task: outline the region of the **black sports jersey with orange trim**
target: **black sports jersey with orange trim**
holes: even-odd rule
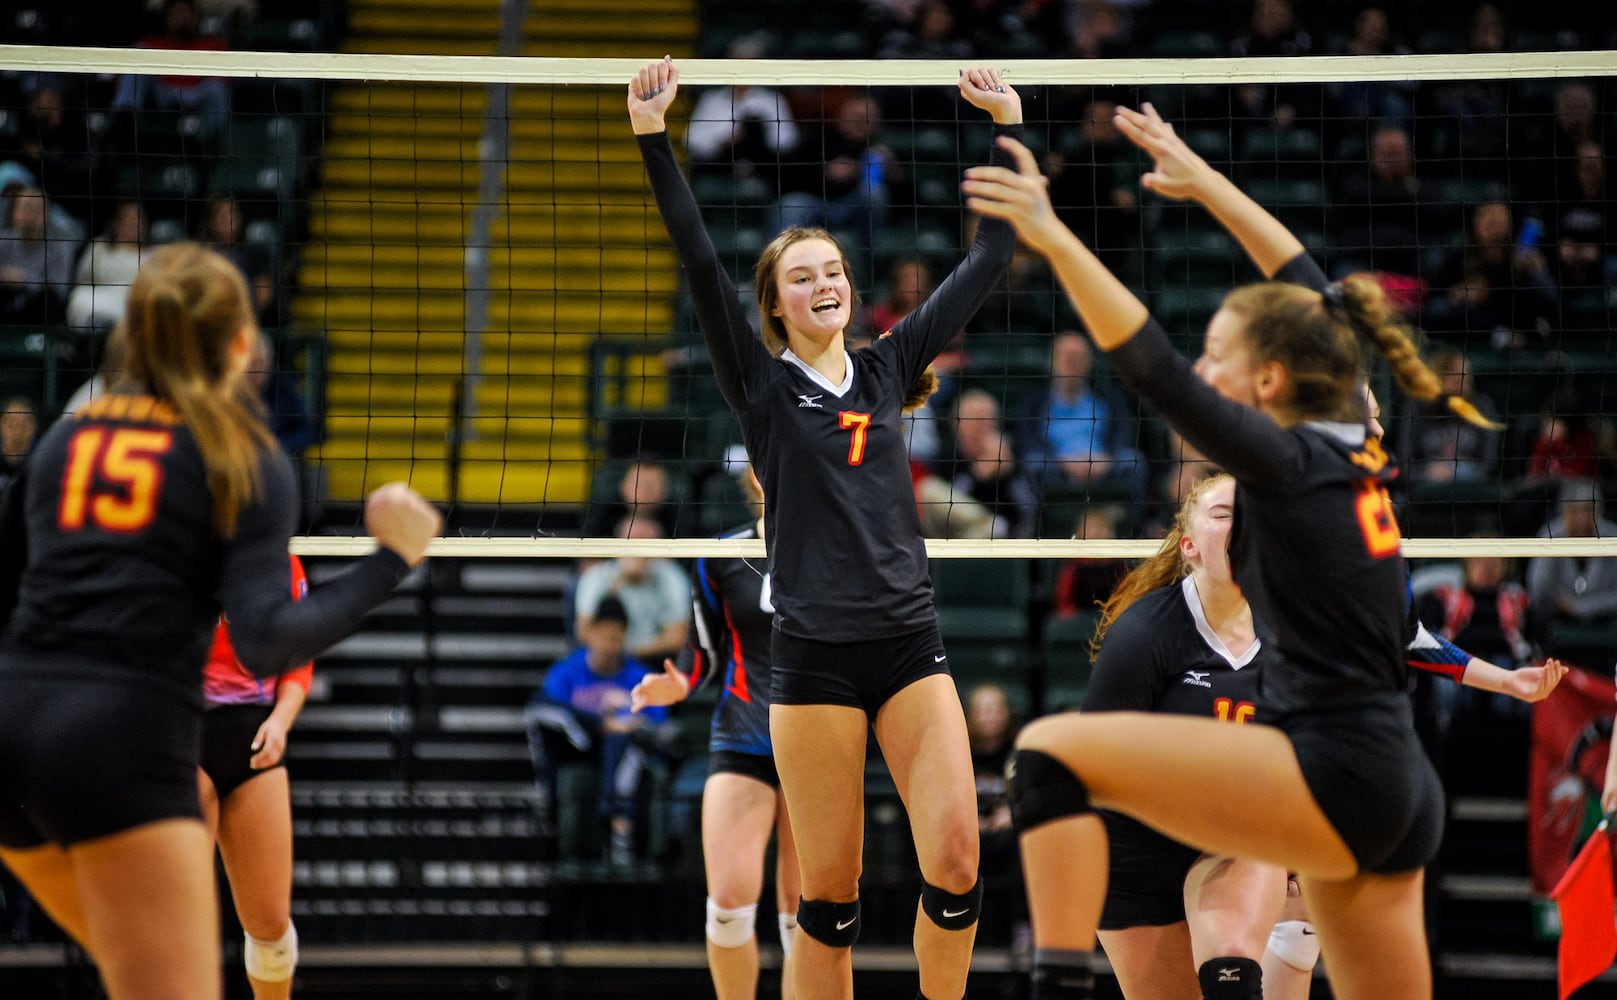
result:
[[[222,607],[241,661],[258,675],[282,674],[340,639],[403,578],[408,568],[396,553],[380,548],[299,602],[293,599],[287,553],[297,503],[290,461],[276,448],[263,455],[261,493],[243,506],[234,536],[220,541],[212,530],[213,502],[201,451],[173,408],[146,395],[111,394],[58,422],[46,433],[0,511],[0,622],[5,628],[0,674],[38,672],[30,653],[72,653],[85,674],[161,682],[191,703],[200,703],[200,673]]]
[[[1206,620],[1191,579],[1187,578],[1142,596],[1110,626],[1098,654],[1082,708],[1083,712],[1116,711],[1151,711],[1219,719],[1238,724],[1263,720],[1257,701],[1261,669],[1265,660],[1261,640],[1238,656],[1227,649]],[[1108,924],[1134,926],[1118,894],[1150,895],[1160,888],[1178,899],[1185,876],[1199,852],[1126,815],[1101,809],[1109,840]]]
[[[747,449],[766,494],[766,535],[777,628],[790,635],[828,642],[853,642],[910,633],[935,621],[931,586],[900,417],[901,405],[910,385],[985,300],[1009,266],[1015,243],[1014,231],[1003,221],[983,219],[966,257],[924,303],[872,347],[846,354],[847,377],[835,386],[789,354],[771,358],[752,327],[701,221],[700,212],[663,131],[637,137],[661,214],[682,262],[721,393],[740,419]],[[1011,167],[1010,155],[994,146],[993,162]],[[995,126],[995,134],[1020,135],[1021,126]]]
[[[713,716],[709,746],[712,752],[726,751],[761,756],[773,755],[769,732],[770,638],[773,614],[767,569],[763,561],[740,558],[702,558],[694,567],[693,608],[698,654],[691,681],[693,688],[718,681],[723,686]],[[757,538],[755,527],[724,536],[728,538]]]
[[[1252,607],[1257,633],[1277,660],[1262,676],[1262,702],[1275,717],[1309,707],[1371,703],[1402,695],[1406,688],[1404,578],[1399,531],[1386,490],[1397,470],[1362,424],[1304,423],[1284,429],[1266,414],[1224,398],[1199,378],[1153,319],[1109,356],[1129,385],[1191,443],[1236,478],[1237,492],[1229,553],[1235,577]]]

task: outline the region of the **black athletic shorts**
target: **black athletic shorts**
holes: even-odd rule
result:
[[[58,670],[29,669],[28,674],[0,673],[0,845],[17,850],[53,843],[64,848],[161,820],[180,818],[201,819],[197,780],[199,709],[169,687],[144,681],[91,677],[72,669],[78,662],[68,661]]]
[[[722,773],[736,774],[753,779],[778,789],[780,784],[777,768],[771,756],[725,751],[713,751],[709,758],[708,771],[709,776]]]
[[[1185,921],[1184,888],[1188,874],[1203,852],[1167,837],[1130,817],[1100,809],[1098,813],[1105,823],[1108,840],[1109,871],[1106,896],[1099,928],[1103,930],[1122,930],[1139,926],[1166,926]]]
[[[273,711],[273,706],[266,704],[215,705],[203,713],[200,758],[200,766],[211,780],[221,801],[246,781],[283,765],[285,757],[270,768],[255,770],[249,764],[254,751],[250,748],[258,730]]]
[[[1443,832],[1444,796],[1440,781],[1415,735],[1409,697],[1391,694],[1378,703],[1337,709],[1294,713],[1274,722],[1290,739],[1310,791],[1359,864],[1360,872],[1395,873],[1423,869],[1435,858]]]
[[[772,665],[771,704],[794,705],[835,704],[863,709],[873,719],[888,699],[907,686],[929,675],[949,673],[947,657],[935,623],[902,635],[857,642],[831,643],[797,637],[773,629],[771,647]]]

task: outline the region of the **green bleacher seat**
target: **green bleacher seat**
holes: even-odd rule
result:
[[[1320,161],[1322,147],[1319,133],[1310,129],[1289,128],[1285,129],[1258,129],[1247,133],[1242,142],[1241,159],[1248,161],[1290,160],[1314,162]]]
[[[1065,617],[1051,616],[1045,620],[1041,640],[1045,677],[1043,708],[1045,712],[1073,710],[1081,706],[1091,675],[1089,644],[1099,620],[1099,612],[1085,612]]]
[[[1187,31],[1165,30],[1149,45],[1149,55],[1158,58],[1196,58],[1228,55],[1228,48],[1222,37],[1210,31]]]
[[[949,654],[951,668],[962,687],[991,676],[1012,680],[1026,674],[1031,668],[1027,647],[1028,627],[1026,606],[1030,587],[1029,565],[1025,560],[1003,559],[939,559],[930,563],[936,596],[940,628]]]

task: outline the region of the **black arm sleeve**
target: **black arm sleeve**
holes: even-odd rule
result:
[[[5,491],[0,501],[0,633],[4,632],[18,601],[21,577],[27,562],[27,538],[24,514],[24,501],[28,464],[25,462]]]
[[[665,131],[636,136],[658,207],[686,275],[701,328],[720,391],[733,411],[745,407],[749,374],[760,371],[769,357],[746,317],[735,286],[720,263],[718,255],[702,221],[699,208],[677,161]]]
[[[1283,483],[1297,463],[1301,444],[1267,415],[1221,396],[1195,374],[1189,362],[1175,349],[1158,323],[1152,318],[1139,331],[1108,355],[1126,383],[1192,445],[1249,487],[1261,489]]]
[[[899,351],[902,361],[901,375],[903,384],[911,383],[977,311],[1009,269],[1016,243],[1014,229],[1002,220],[979,218],[975,237],[964,258],[923,303],[896,325],[890,340]],[[1014,169],[1014,159],[996,143],[992,147],[991,164]],[[1023,125],[996,125],[993,130],[994,137],[1005,135],[1021,139]]]
[[[368,611],[385,598],[410,570],[401,556],[383,547],[352,564],[346,571],[312,591],[301,601],[295,600],[290,587],[288,549],[295,512],[291,467],[278,449],[265,465],[263,497],[244,510],[236,533],[226,550],[219,596],[238,658],[256,677],[277,676],[308,660],[349,634]]]
[[[1286,263],[1272,276],[1271,280],[1301,285],[1316,291],[1323,291],[1330,282],[1324,271],[1312,257],[1305,251]]]
[[[1107,631],[1096,659],[1081,711],[1149,711],[1154,709],[1161,696],[1165,680],[1164,667],[1158,654],[1149,616],[1138,605],[1123,612]]]

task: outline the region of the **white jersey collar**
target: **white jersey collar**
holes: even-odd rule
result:
[[[845,368],[845,377],[840,385],[833,383],[824,375],[792,352],[790,348],[785,348],[781,355],[782,359],[797,367],[813,382],[839,398],[847,394],[852,388],[854,372],[854,366],[850,354],[844,350]]]
[[[1243,655],[1236,657],[1216,633],[1206,618],[1193,578],[1188,575],[1182,579],[1181,586],[1184,599],[1199,633],[1207,645],[1217,654],[1228,662],[1233,670],[1238,670],[1252,662],[1261,648],[1261,641],[1255,637],[1253,642]]]
[[[1367,426],[1359,423],[1320,421],[1307,421],[1303,424],[1339,441],[1351,446],[1362,446],[1366,441],[1368,434]]]

